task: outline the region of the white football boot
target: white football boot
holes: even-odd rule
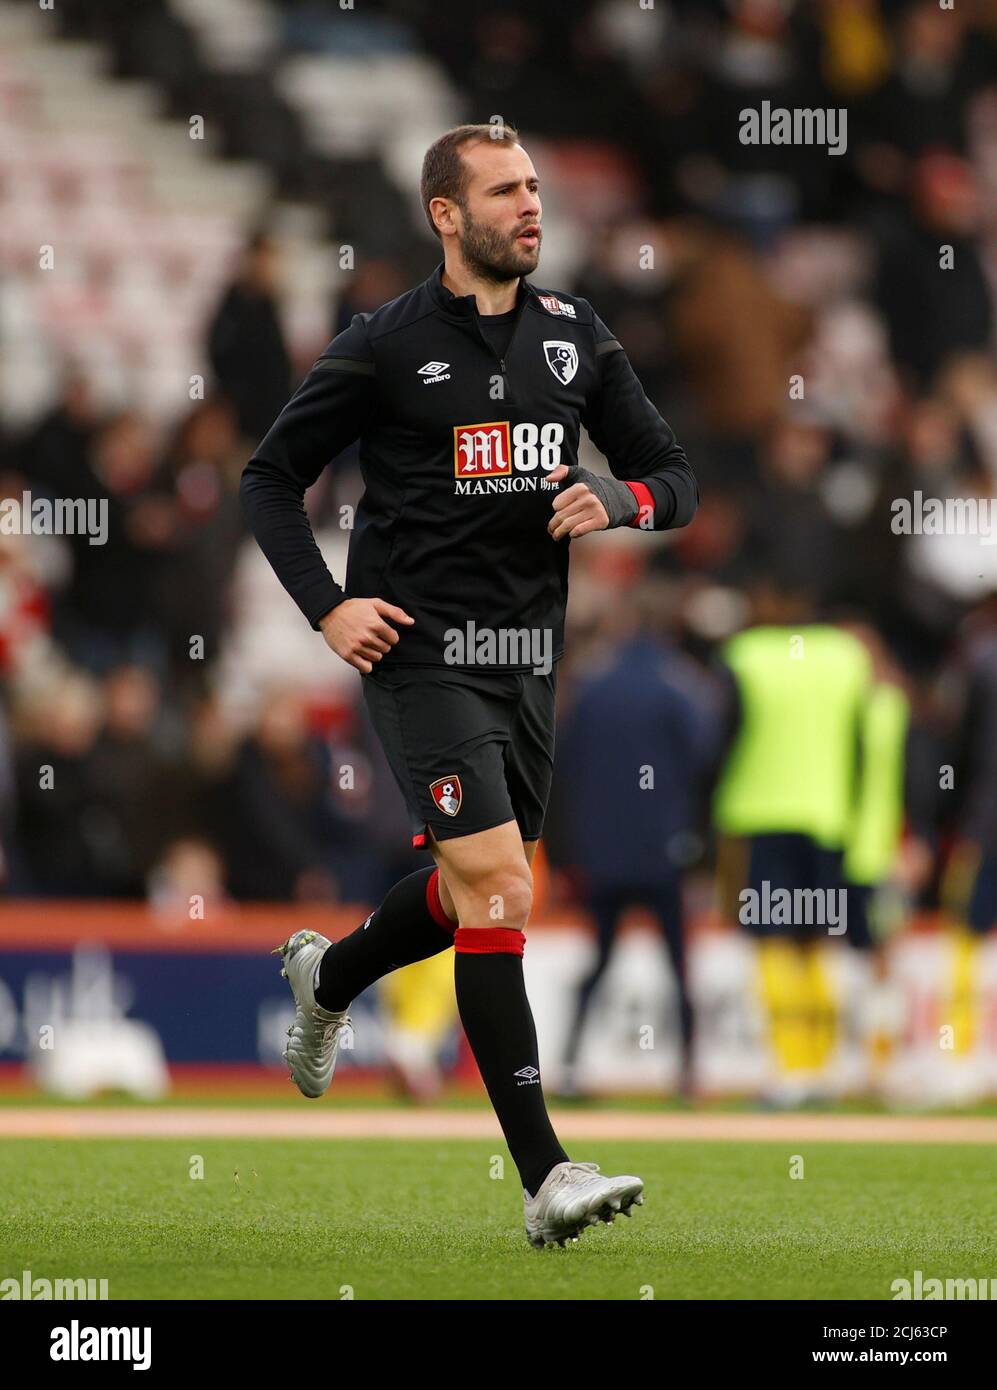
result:
[[[323,954],[332,943],[318,932],[302,930],[294,933],[272,953],[283,957],[282,976],[288,979],[297,1006],[294,1024],[288,1029],[289,1043],[283,1055],[289,1066],[291,1078],[305,1097],[315,1099],[325,1093],[332,1079],[336,1063],[341,1031],[353,1025],[347,1010],[331,1013],[315,1003],[316,974]]]
[[[537,1248],[556,1243],[563,1247],[568,1240],[576,1241],[584,1229],[601,1221],[610,1225],[619,1211],[629,1218],[632,1206],[643,1204],[643,1183],[640,1178],[629,1175],[609,1178],[599,1174],[599,1164],[566,1161],[555,1165],[533,1198],[524,1191],[526,1233],[530,1244]]]

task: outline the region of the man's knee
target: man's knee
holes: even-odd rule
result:
[[[468,885],[476,902],[473,925],[488,927],[504,927],[525,931],[533,900],[533,881],[530,867],[524,858],[522,862],[488,869]]]

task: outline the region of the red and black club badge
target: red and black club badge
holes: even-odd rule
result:
[[[428,787],[434,800],[440,810],[449,816],[454,816],[459,812],[462,801],[462,789],[458,775],[439,778]]]

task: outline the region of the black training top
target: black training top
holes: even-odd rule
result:
[[[484,337],[493,354],[500,359],[505,358],[519,314],[518,307],[505,313],[494,315],[478,315],[478,323]]]
[[[639,481],[640,526],[660,530],[687,525],[698,507],[697,483],[675,435],[647,398],[622,349],[585,299],[539,289],[520,279],[512,329],[504,354],[495,352],[483,333],[474,295],[455,297],[442,285],[442,264],[424,283],[371,313],[358,314],[322,354],[266,435],[243,473],[240,495],[253,532],[279,578],[312,626],[345,597],[380,597],[404,609],[416,622],[399,628],[400,640],[383,659],[383,665],[446,665],[447,629],[550,629],[553,658],[561,656],[570,541],[553,541],[547,529],[558,488],[546,475],[560,463],[575,464],[582,424],[618,479]],[[359,437],[365,491],[354,518],[344,591],[332,578],[315,543],[302,498],[329,461]],[[491,324],[488,336],[509,327]]]

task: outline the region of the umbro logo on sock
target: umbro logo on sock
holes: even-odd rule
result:
[[[521,1086],[528,1084],[539,1084],[539,1071],[531,1065],[529,1065],[513,1073],[515,1077],[524,1078],[517,1083]]]

